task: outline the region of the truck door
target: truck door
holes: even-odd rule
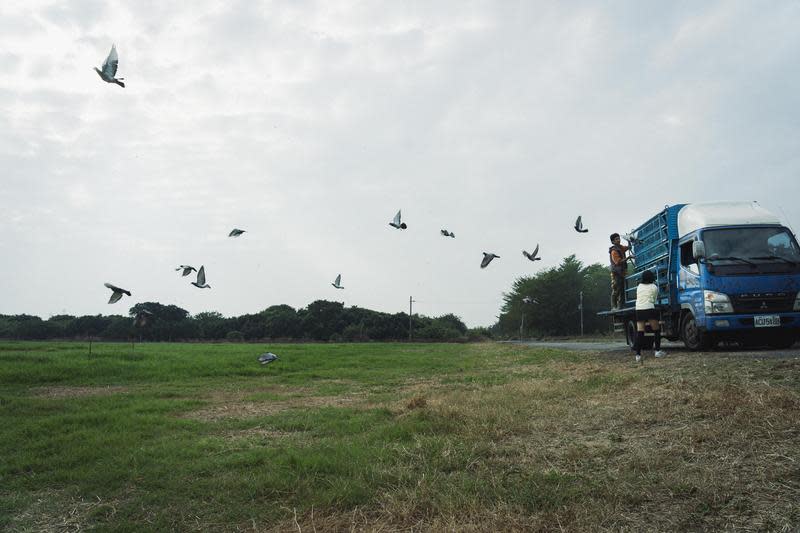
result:
[[[677,283],[678,300],[682,309],[689,309],[697,320],[702,320],[704,316],[703,297],[703,292],[701,288],[700,271],[700,266],[697,260],[693,258],[692,246],[696,238],[693,237],[680,244],[680,264]]]

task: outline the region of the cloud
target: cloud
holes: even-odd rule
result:
[[[276,2],[268,4],[207,1],[184,6],[159,2],[7,5],[0,16],[4,46],[0,67],[0,165],[5,170],[0,195],[0,244],[14,256],[0,264],[3,279],[36,279],[29,289],[2,295],[0,312],[108,312],[102,281],[129,283],[137,297],[181,304],[193,312],[215,308],[227,314],[249,313],[279,302],[301,307],[318,298],[344,298],[346,303],[388,311],[403,311],[411,294],[425,313],[455,312],[472,325],[492,323],[507,289],[518,276],[534,273],[520,251],[541,242],[544,269],[572,252],[586,262],[605,262],[606,234],[632,228],[665,204],[710,199],[759,199],[770,208],[798,192],[796,140],[798,75],[793,67],[800,45],[796,27],[800,8],[787,1],[765,10],[748,4],[675,5],[591,4]],[[213,290],[200,293],[171,275],[177,263],[206,264]],[[101,63],[113,42],[117,44],[125,89],[103,83],[91,68]],[[74,281],[61,302],[50,302],[44,288],[58,280],[47,264],[57,261],[60,276]],[[387,222],[402,207],[410,230],[395,233]],[[581,213],[592,231],[578,240],[570,226]],[[502,256],[489,270],[478,269],[482,250]],[[336,292],[328,283],[341,271],[348,290]],[[234,225],[249,230],[241,240],[225,237]],[[442,226],[457,232],[457,239],[444,241],[437,233]],[[798,207],[783,205],[789,217],[800,221]]]

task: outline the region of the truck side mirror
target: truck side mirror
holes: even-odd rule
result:
[[[705,258],[706,254],[704,242],[700,241],[694,241],[692,245],[692,249],[693,257],[696,261],[702,258]]]

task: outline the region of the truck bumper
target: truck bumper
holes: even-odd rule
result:
[[[706,317],[701,327],[706,331],[712,333],[718,333],[731,332],[736,333],[751,332],[763,335],[768,335],[772,332],[783,334],[791,333],[800,336],[800,312],[794,312],[790,313],[774,313],[773,315],[780,316],[781,326],[763,327],[754,327],[754,314],[715,315]]]

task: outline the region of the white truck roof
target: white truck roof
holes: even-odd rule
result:
[[[780,224],[779,218],[756,202],[714,202],[712,203],[701,203],[689,204],[681,208],[678,214],[678,232],[680,238],[699,229],[717,226],[760,224]]]

